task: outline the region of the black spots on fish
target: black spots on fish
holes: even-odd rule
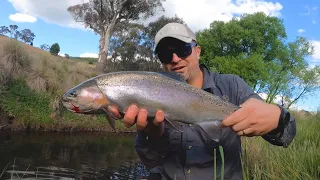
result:
[[[153,76],[152,79],[152,81],[156,81],[156,77]]]
[[[159,74],[168,77],[166,78],[170,78],[181,82],[186,83],[186,82],[182,74],[174,72],[156,72]]]
[[[223,107],[223,104],[219,103],[217,103],[217,106],[222,107]]]
[[[227,95],[223,95],[222,98],[223,101],[228,102],[229,101],[229,97]]]

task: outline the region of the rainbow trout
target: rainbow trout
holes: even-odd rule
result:
[[[69,110],[75,113],[90,114],[97,114],[102,113],[106,114],[111,127],[114,129],[114,123],[116,119],[107,109],[109,105],[114,105],[118,108],[120,113],[125,113],[126,109],[132,104],[137,104],[139,108],[145,108],[150,116],[155,115],[156,111],[160,109],[164,111],[166,121],[170,126],[174,128],[172,121],[177,121],[185,123],[198,125],[215,141],[219,141],[222,126],[221,121],[240,107],[230,103],[226,100],[200,89],[187,84],[180,75],[173,73],[165,73],[138,71],[124,71],[122,72],[116,72],[100,75],[85,81],[69,90],[64,94],[62,100],[65,107]]]

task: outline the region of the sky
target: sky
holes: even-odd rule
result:
[[[320,64],[320,0],[196,0],[166,0],[163,4],[165,11],[156,13],[155,17],[149,18],[145,23],[149,22],[163,15],[168,17],[172,17],[176,15],[184,20],[193,31],[197,31],[209,27],[210,23],[216,20],[221,20],[227,22],[233,18],[244,13],[248,13],[263,12],[270,16],[275,16],[283,20],[288,37],[288,41],[292,41],[298,36],[304,36],[314,45],[314,54],[307,58],[310,68]],[[92,31],[84,28],[81,24],[75,22],[67,10],[69,6],[88,1],[89,0],[57,0],[53,1],[37,0],[0,0],[0,26],[8,26],[12,24],[17,24],[20,30],[25,29],[29,29],[35,33],[34,46],[39,47],[43,44],[51,45],[54,43],[59,43],[61,49],[60,54],[67,54],[78,57],[97,57],[99,49],[99,36]],[[295,105],[299,109],[303,109],[311,111],[317,110],[320,106],[320,92],[316,92]]]

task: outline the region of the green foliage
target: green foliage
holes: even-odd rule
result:
[[[83,57],[70,57],[70,59],[77,61],[88,62],[88,64],[95,64],[98,60],[98,58]]]
[[[213,59],[212,66],[212,70],[218,72],[222,72],[226,74],[236,74],[245,79],[248,84],[253,87],[256,83],[257,79],[262,79],[266,78],[267,74],[265,67],[267,63],[262,60],[262,56],[258,54],[253,54],[249,56],[246,56],[242,54],[239,55],[235,57],[231,56],[226,56],[216,57]]]
[[[304,73],[308,68],[306,58],[312,54],[313,47],[307,39],[303,37],[298,37],[292,42],[286,42],[287,35],[282,21],[276,17],[271,17],[261,13],[249,14],[242,15],[240,19],[233,19],[228,22],[215,21],[211,23],[210,27],[196,33],[198,42],[201,47],[201,63],[205,64],[212,69],[220,73],[233,73],[243,78],[254,90],[268,94],[266,101],[271,104],[277,95],[289,100],[286,107],[290,107],[290,102],[295,102],[306,94],[315,90],[314,87],[319,86],[319,83],[309,83],[320,77],[316,74],[308,78],[308,82],[303,80],[308,73]],[[301,89],[297,91],[292,90],[297,87]],[[290,92],[300,92],[303,94],[297,93],[295,94]]]
[[[49,51],[50,50],[50,46],[46,44],[42,44],[41,46],[40,44],[40,49],[44,50],[45,51]]]
[[[234,62],[245,65],[246,64],[238,61],[252,61],[253,57],[259,59],[254,62],[259,64],[258,67],[265,67],[267,63],[276,59],[283,45],[282,42],[286,36],[282,21],[274,17],[267,16],[262,13],[258,13],[251,15],[243,15],[240,20],[234,19],[226,23],[218,21],[211,23],[210,28],[197,32],[197,38],[202,50],[201,62],[210,67],[214,67],[219,72],[223,73],[234,72],[238,72],[237,75],[244,77],[244,80],[248,82],[253,88],[260,81],[265,81],[267,78],[266,74],[267,70],[266,68],[259,70],[253,70],[256,72],[246,71],[253,68],[242,66],[240,67],[233,64]],[[222,57],[228,57],[224,63],[219,61]],[[255,78],[245,79],[249,77],[247,74],[251,74]],[[224,69],[231,64],[233,66],[228,68],[228,70]],[[241,68],[246,68],[241,72],[239,72]],[[232,64],[227,59],[232,59]],[[253,66],[250,62],[247,66]],[[218,63],[221,65],[216,67]]]
[[[16,25],[9,25],[9,33],[12,35],[9,37],[17,39],[18,35],[19,34],[16,34],[20,32],[16,29],[20,28]]]
[[[94,64],[95,61],[93,60],[89,60],[88,64]]]
[[[107,72],[113,71],[126,70],[156,71],[161,71],[161,65],[158,60],[153,51],[155,47],[154,39],[157,32],[166,24],[172,22],[178,22],[183,23],[183,20],[178,17],[168,18],[163,16],[153,22],[149,23],[146,27],[140,24],[136,24],[132,23],[125,26],[117,26],[113,35],[110,40],[109,55],[110,53],[112,57],[108,60],[109,66],[105,67]]]
[[[0,34],[3,35],[4,35],[10,32],[9,28],[5,26],[1,26],[0,29]]]
[[[88,2],[79,4],[68,7],[68,11],[75,20],[75,21],[79,21],[84,22],[85,27],[91,28],[96,34],[102,35],[106,31],[106,27],[113,23],[114,19],[116,20],[115,23],[116,25],[121,24],[126,24],[130,21],[137,20],[150,17],[158,10],[162,8],[162,0],[145,1],[135,0],[107,0],[103,1],[97,0],[91,0]]]
[[[26,43],[32,44],[34,39],[35,35],[30,29],[24,29],[20,31],[17,29],[20,28],[16,25],[9,25],[9,27],[3,26],[0,27],[0,34],[4,35],[10,33],[10,37],[15,39],[16,40],[20,40]]]
[[[29,29],[25,29],[20,32],[21,34],[20,38],[23,42],[27,43],[32,44],[35,37],[35,34]]]
[[[52,55],[57,56],[60,51],[60,47],[58,43],[54,43],[50,48],[50,52]]]
[[[290,102],[296,101],[304,96],[313,90],[315,90],[314,87],[319,86],[319,82],[317,83],[313,83],[318,77],[319,79],[319,74],[315,74],[310,78],[307,79],[311,82],[302,81],[308,73],[306,73],[309,67],[306,61],[307,56],[312,54],[313,48],[310,43],[306,38],[302,37],[297,37],[295,41],[290,43],[286,44],[286,49],[282,53],[279,60],[275,60],[271,63],[269,67],[270,78],[266,81],[267,85],[264,90],[268,95],[267,102],[272,102],[274,98],[278,95],[285,97],[286,101],[281,104],[289,108],[292,103]]]

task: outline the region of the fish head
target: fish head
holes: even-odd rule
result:
[[[95,80],[91,78],[91,80],[86,81],[72,88],[65,93],[62,98],[62,103],[64,107],[71,111],[75,113],[88,114],[95,114],[101,112],[102,112],[102,108],[108,107],[109,103],[106,97],[97,85]]]

